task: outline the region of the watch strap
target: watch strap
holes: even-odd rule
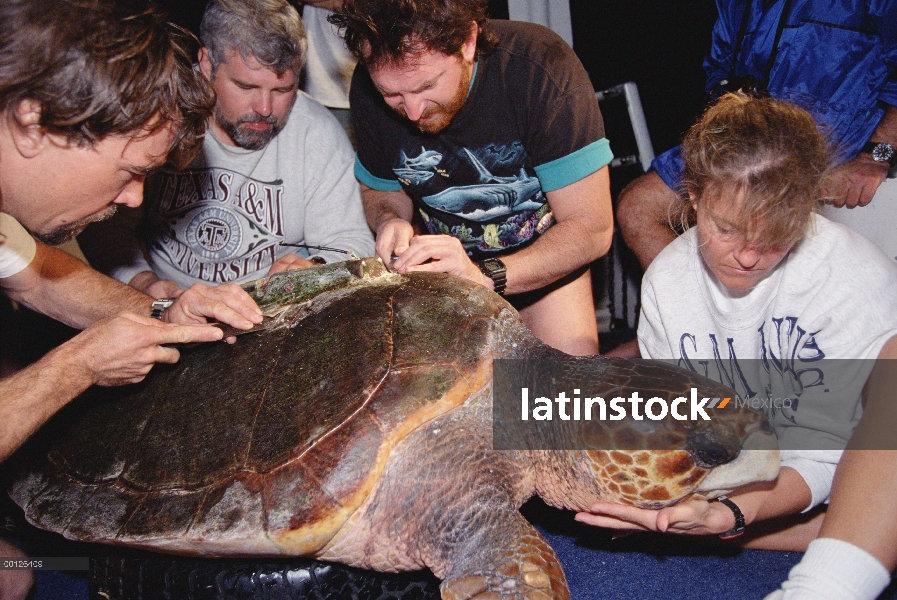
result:
[[[488,258],[476,263],[482,272],[493,281],[494,288],[494,292],[503,296],[505,291],[507,282],[506,267],[500,259],[496,258]]]
[[[165,312],[174,302],[176,298],[161,298],[156,300],[151,304],[150,317],[161,321]]]
[[[731,529],[723,533],[719,534],[720,539],[725,540],[737,537],[743,534],[746,528],[746,524],[744,515],[738,506],[732,501],[725,496],[720,496],[714,500],[728,507],[733,513],[735,517],[735,526]]]
[[[863,147],[861,151],[872,155],[873,159],[878,162],[885,162],[892,168],[897,166],[897,149],[892,145],[886,142],[878,142],[868,141]]]

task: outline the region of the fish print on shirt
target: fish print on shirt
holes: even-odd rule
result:
[[[463,148],[452,154],[422,147],[417,155],[400,150],[398,165],[392,169],[402,185],[416,201],[429,233],[446,234],[459,238],[469,254],[496,252],[519,246],[535,238],[553,224],[553,217],[538,178],[524,167],[525,155],[520,144],[514,143],[506,146],[491,145],[477,151]],[[452,176],[463,181],[467,185],[452,185]],[[499,176],[494,172],[511,173]]]
[[[157,229],[154,246],[187,275],[215,284],[233,281],[259,270],[266,271],[274,261],[278,243],[283,241],[283,180],[268,182],[255,180],[236,172],[220,168],[161,172],[157,197],[158,209],[154,225]]]

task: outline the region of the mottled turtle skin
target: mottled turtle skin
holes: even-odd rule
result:
[[[185,350],[178,365],[156,367],[143,383],[125,388],[91,390],[60,415],[43,436],[52,440],[40,458],[32,458],[10,493],[32,523],[71,538],[182,554],[260,556],[305,555],[385,572],[429,568],[442,580],[443,598],[567,598],[564,574],[550,546],[517,510],[534,493],[552,505],[582,510],[598,499],[648,506],[667,505],[691,494],[776,476],[779,455],[773,449],[747,474],[729,468],[748,434],[769,437],[769,427],[758,413],[739,410],[713,423],[724,450],[709,458],[689,447],[689,431],[669,429],[684,449],[663,451],[496,451],[492,449],[492,359],[498,357],[555,357],[560,354],[533,338],[508,302],[483,287],[443,274],[389,274],[377,259],[364,259],[280,274],[247,287],[270,317],[265,330],[240,337],[235,345],[211,344]],[[668,395],[684,395],[691,386],[720,393],[711,383],[678,371],[609,358],[593,376],[608,392],[633,381],[647,382]],[[713,478],[728,468],[736,475]]]

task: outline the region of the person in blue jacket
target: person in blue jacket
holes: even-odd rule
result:
[[[706,87],[711,99],[726,90],[745,89],[791,102],[808,110],[826,134],[840,165],[826,196],[831,205],[822,212],[829,218],[854,227],[878,245],[892,258],[897,258],[897,179],[886,179],[897,175],[897,4],[889,0],[826,2],[811,0],[717,0],[719,18],[713,29],[711,51],[704,64],[708,77]],[[621,194],[616,216],[625,241],[645,270],[657,254],[677,236],[670,224],[669,209],[675,202],[683,166],[678,146],[657,157],[648,173],[632,182]]]

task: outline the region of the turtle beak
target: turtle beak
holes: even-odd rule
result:
[[[770,481],[777,477],[780,465],[780,456],[776,435],[768,428],[761,428],[749,434],[741,445],[741,450],[734,459],[711,470],[695,490],[709,498],[727,494],[736,488],[753,482]]]

